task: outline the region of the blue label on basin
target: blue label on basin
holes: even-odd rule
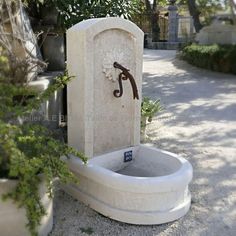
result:
[[[124,152],[124,162],[128,162],[132,160],[132,150],[130,151]]]

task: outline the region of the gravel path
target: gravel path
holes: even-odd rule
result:
[[[114,221],[104,217],[72,198],[62,191],[56,193],[54,228],[51,236],[81,236],[85,235],[110,236],[175,236],[179,235],[190,236],[236,236],[236,230],[236,76],[221,74],[195,68],[175,58],[176,51],[148,50],[144,54],[144,70],[143,95],[155,99],[160,98],[165,110],[156,117],[148,127],[149,142],[151,142],[156,146],[182,155],[192,163],[194,171],[194,178],[190,186],[192,197],[192,205],[189,213],[178,221],[158,226],[135,226]]]

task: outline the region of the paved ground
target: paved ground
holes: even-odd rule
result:
[[[153,143],[158,147],[180,154],[186,158],[192,163],[194,170],[194,178],[190,187],[192,195],[192,208],[186,216],[177,221],[159,226],[136,226],[125,224],[108,219],[90,209],[61,191],[57,192],[55,206],[55,224],[52,236],[79,236],[90,234],[100,236],[165,236],[169,235],[174,236],[180,235],[193,236],[236,236],[236,230],[236,76],[216,73],[198,69],[178,60],[174,51],[149,50],[144,52],[144,71],[143,94],[154,99],[160,98],[165,110],[157,116],[148,127],[149,142]]]

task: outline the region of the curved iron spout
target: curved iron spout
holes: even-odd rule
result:
[[[115,97],[121,97],[123,95],[123,91],[122,80],[126,80],[129,79],[132,87],[133,93],[133,99],[135,99],[139,100],[138,90],[133,76],[129,73],[129,69],[126,68],[119,64],[120,63],[114,62],[113,67],[119,69],[122,71],[119,75],[118,81],[119,83],[119,90],[115,90],[113,93]]]

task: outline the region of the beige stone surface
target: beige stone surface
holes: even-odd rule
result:
[[[68,44],[67,49],[69,74],[76,77],[68,85],[68,143],[83,152],[89,157],[129,146],[133,146],[138,144],[140,139],[140,110],[141,96],[139,100],[133,100],[133,93],[129,81],[123,81],[124,95],[120,98],[114,97],[113,91],[119,88],[117,79],[121,70],[113,68],[113,63],[116,61],[129,69],[134,78],[141,95],[141,88],[143,32],[134,24],[126,20],[119,18],[102,18],[98,19],[93,19],[82,22],[74,26],[67,31]]]
[[[80,200],[87,205],[107,217],[126,223],[142,225],[155,225],[173,221],[185,215],[189,210],[191,203],[191,197],[188,186],[192,178],[192,167],[189,162],[175,154],[168,152],[146,145],[140,145],[127,148],[97,156],[89,160],[86,166],[77,158],[72,158],[69,162],[70,169],[76,174],[80,181],[78,185],[71,185],[63,186],[64,190],[76,199]],[[124,153],[128,151],[132,151],[132,161],[128,162],[124,162]],[[125,168],[127,173],[122,173]]]

